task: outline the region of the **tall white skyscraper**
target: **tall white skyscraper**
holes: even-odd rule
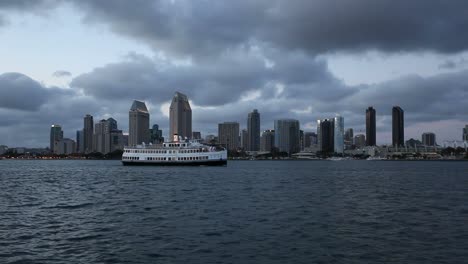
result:
[[[339,154],[343,154],[344,150],[344,118],[340,116],[336,116],[334,119],[334,152]]]

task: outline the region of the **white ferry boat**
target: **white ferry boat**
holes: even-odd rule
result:
[[[227,165],[227,150],[218,146],[211,146],[202,144],[197,141],[189,140],[182,140],[176,136],[174,136],[174,142],[166,142],[161,145],[144,144],[131,147],[125,147],[123,151],[122,160],[123,165],[154,165],[167,166],[174,165],[179,166],[183,165],[192,166],[198,166],[202,165],[213,166],[218,166]]]

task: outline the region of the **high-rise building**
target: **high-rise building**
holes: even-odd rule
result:
[[[83,130],[77,130],[76,133],[76,152],[79,153],[84,153],[84,134]]]
[[[354,137],[354,145],[357,147],[362,147],[366,146],[366,139],[364,134],[359,134]]]
[[[239,123],[235,122],[226,122],[218,124],[218,139],[220,144],[226,148],[226,149],[231,151],[236,150],[239,148]]]
[[[422,134],[422,144],[426,146],[435,146],[436,144],[436,135],[434,133],[430,132],[427,132]]]
[[[281,120],[275,120],[275,130],[274,128],[275,134],[275,145],[279,150],[281,152],[286,152],[290,154],[296,153],[300,151],[300,125],[298,120],[292,119],[283,119]]]
[[[60,125],[55,125],[55,124],[51,126],[50,135],[50,150],[52,153],[56,153],[56,149],[55,148],[56,142],[57,142],[63,139],[63,133],[62,129]]]
[[[55,141],[54,148],[54,154],[61,155],[69,155],[75,152],[76,148],[76,142],[71,139],[67,138],[63,138],[58,141]]]
[[[146,106],[144,102],[139,101],[135,100],[132,105],[129,112],[129,145],[133,146],[144,143],[148,144],[150,142],[150,138],[149,125],[150,115]]]
[[[106,141],[105,150],[109,152],[106,153],[113,152],[119,150],[123,150],[123,149],[125,145],[125,141],[124,136],[122,130],[114,129],[112,130],[111,130],[109,134],[106,134]]]
[[[464,141],[468,141],[468,125],[466,125],[464,129],[463,127],[463,136],[462,140]]]
[[[93,116],[92,116],[88,114],[84,118],[83,138],[83,145],[84,147],[83,152],[87,154],[93,152],[93,145],[94,129],[94,125]]]
[[[193,131],[192,134],[192,139],[196,140],[200,140],[202,139],[201,134],[201,132],[197,131]]]
[[[310,148],[312,146],[317,144],[317,134],[314,132],[305,132],[304,137],[304,147],[306,148]]]
[[[376,146],[376,112],[374,108],[369,106],[366,110],[366,145],[369,146]]]
[[[192,111],[188,99],[186,95],[179,92],[176,92],[172,100],[170,107],[170,114],[169,112],[170,120],[170,125],[169,138],[172,139],[174,134],[177,134],[178,136],[182,136],[182,138],[191,138],[192,134]]]
[[[241,147],[243,150],[247,150],[248,146],[248,133],[247,129],[242,129],[240,137],[240,141]]]
[[[164,142],[164,138],[162,135],[162,130],[160,129],[158,124],[154,124],[150,130],[150,142],[154,143],[155,144],[163,143]]]
[[[344,152],[344,118],[340,116],[336,116],[334,119],[334,152],[336,153],[343,154]]]
[[[347,128],[344,135],[344,144],[346,149],[350,149],[353,144],[354,134],[354,132],[352,128]]]
[[[320,142],[319,150],[323,153],[333,153],[335,149],[334,146],[334,140],[335,136],[334,131],[334,120],[325,119],[317,121],[319,125],[318,129],[320,136],[319,142]]]
[[[248,116],[247,122],[248,140],[248,146],[247,150],[252,151],[258,151],[260,148],[260,114],[257,109],[254,109],[253,112],[249,113]]]
[[[300,130],[300,151],[303,151],[304,150],[305,140],[304,131],[302,130]]]
[[[394,106],[392,110],[392,142],[393,146],[404,146],[404,111],[398,106]]]
[[[263,151],[271,151],[274,146],[275,142],[275,131],[273,130],[264,130],[261,136],[260,143],[260,150]]]
[[[109,152],[107,151],[106,150],[106,134],[110,134],[110,126],[108,121],[104,119],[102,119],[102,120],[95,124],[93,141],[94,145],[93,148],[94,152],[97,152],[105,154]]]

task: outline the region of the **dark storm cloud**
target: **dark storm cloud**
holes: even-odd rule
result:
[[[245,43],[254,42],[266,42],[288,50],[302,49],[314,54],[337,51],[356,51],[372,49],[392,52],[430,50],[445,53],[450,53],[465,50],[468,44],[468,35],[464,33],[468,27],[468,2],[464,0],[442,1],[433,1],[421,0],[405,1],[383,0],[379,1],[365,0],[318,0],[314,1],[306,0],[288,1],[284,0],[196,1],[183,0],[171,1],[91,1],[75,1],[76,5],[84,10],[86,14],[84,21],[89,23],[100,22],[108,24],[115,32],[144,41],[156,49],[194,56],[208,56]]]
[[[170,63],[161,64],[157,61],[141,55],[130,55],[125,62],[111,64],[95,69],[91,72],[78,76],[70,83],[72,87],[83,89],[85,93],[99,98],[117,99],[146,98],[158,103],[170,100],[173,94],[177,90],[187,93],[196,104],[201,105],[216,106],[237,101],[248,91],[261,90],[266,93],[270,82],[278,82],[286,84],[291,87],[284,95],[293,97],[299,94],[315,93],[315,98],[340,98],[353,92],[353,89],[340,89],[342,83],[333,76],[328,70],[326,62],[300,53],[291,53],[285,54],[272,50],[267,51],[261,54],[255,51],[242,49],[229,54],[225,54],[217,58],[215,63],[206,63],[195,65],[174,65]],[[320,93],[324,88],[328,89],[327,93]]]
[[[27,76],[19,73],[5,73],[0,75],[0,108],[24,110],[27,111],[32,111],[36,110],[46,101],[49,91],[36,81],[33,80]]]
[[[439,67],[441,69],[446,69],[450,70],[465,66],[467,66],[468,64],[468,60],[464,58],[461,58],[457,60],[449,59],[440,64]]]

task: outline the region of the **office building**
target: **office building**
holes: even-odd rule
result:
[[[274,146],[275,142],[275,131],[273,130],[264,130],[261,136],[260,143],[260,151],[265,151],[270,152]]]
[[[133,146],[144,143],[148,144],[150,141],[149,123],[150,119],[150,115],[146,106],[144,102],[139,101],[135,100],[132,105],[129,112],[129,146]]]
[[[344,143],[345,149],[350,149],[354,143],[353,142],[354,136],[354,132],[352,128],[348,128],[350,129],[346,129],[344,136]]]
[[[241,147],[243,150],[247,150],[248,146],[248,133],[247,129],[242,129],[240,137],[240,141]]]
[[[427,132],[422,134],[422,144],[426,146],[436,146],[436,135],[434,133],[430,132]]]
[[[258,151],[260,148],[260,114],[257,109],[254,109],[253,112],[249,113],[248,116],[247,122],[248,140],[248,145],[247,150],[252,151]]]
[[[201,132],[197,131],[193,131],[192,134],[192,139],[196,140],[200,140],[202,139],[201,134]]]
[[[106,149],[106,134],[110,134],[110,125],[108,121],[104,119],[96,123],[94,128],[93,147],[93,151],[105,154],[109,152]]]
[[[82,130],[77,130],[76,133],[76,153],[84,153],[84,131]]]
[[[94,129],[94,125],[93,116],[92,116],[88,114],[84,118],[83,138],[83,145],[84,147],[83,152],[87,154],[93,152],[93,145]]]
[[[275,133],[274,137],[275,143],[275,147],[281,152],[286,152],[290,155],[296,153],[300,151],[300,125],[298,120],[292,119],[284,119],[280,120],[275,120],[274,127],[275,125]]]
[[[398,106],[394,106],[392,110],[392,142],[393,146],[404,146],[404,111]]]
[[[366,108],[366,145],[369,146],[376,146],[376,112],[374,108],[369,106],[367,110]]]
[[[309,148],[313,146],[313,145],[317,145],[317,134],[314,132],[305,132],[304,137],[304,146],[305,148]]]
[[[239,123],[235,122],[223,122],[225,123],[218,124],[218,138],[219,144],[226,148],[227,150],[232,151],[237,150],[239,147]]]
[[[367,142],[366,143],[366,138],[364,134],[359,134],[354,137],[354,145],[357,147],[362,147],[366,146]]]
[[[320,137],[319,140],[319,150],[323,153],[333,153],[335,149],[334,146],[335,133],[334,132],[334,120],[324,119],[322,120],[318,120],[318,129]]]
[[[464,129],[463,127],[463,134],[462,141],[468,141],[468,125],[466,125]]]
[[[105,150],[109,152],[106,153],[111,153],[118,150],[123,150],[123,149],[125,145],[125,139],[122,130],[116,129],[112,129],[109,134],[106,134],[106,141]]]
[[[152,142],[154,144],[159,144],[164,142],[164,138],[162,135],[163,133],[161,129],[159,129],[159,125],[158,124],[154,124],[150,130],[150,142]]]
[[[71,139],[67,138],[63,138],[60,140],[55,142],[54,150],[54,154],[61,155],[69,155],[75,152],[76,148],[76,142]]]
[[[51,126],[50,135],[50,150],[52,153],[56,153],[56,149],[55,148],[56,142],[57,142],[63,139],[63,133],[62,129],[60,125],[53,125]]]
[[[189,102],[188,98],[186,95],[179,92],[176,92],[172,100],[170,107],[169,120],[170,118],[169,136],[172,140],[174,134],[190,139],[192,136],[192,111]]]
[[[333,130],[334,136],[334,152],[339,154],[343,154],[344,152],[344,118],[340,116],[336,116],[334,119],[334,132]]]

